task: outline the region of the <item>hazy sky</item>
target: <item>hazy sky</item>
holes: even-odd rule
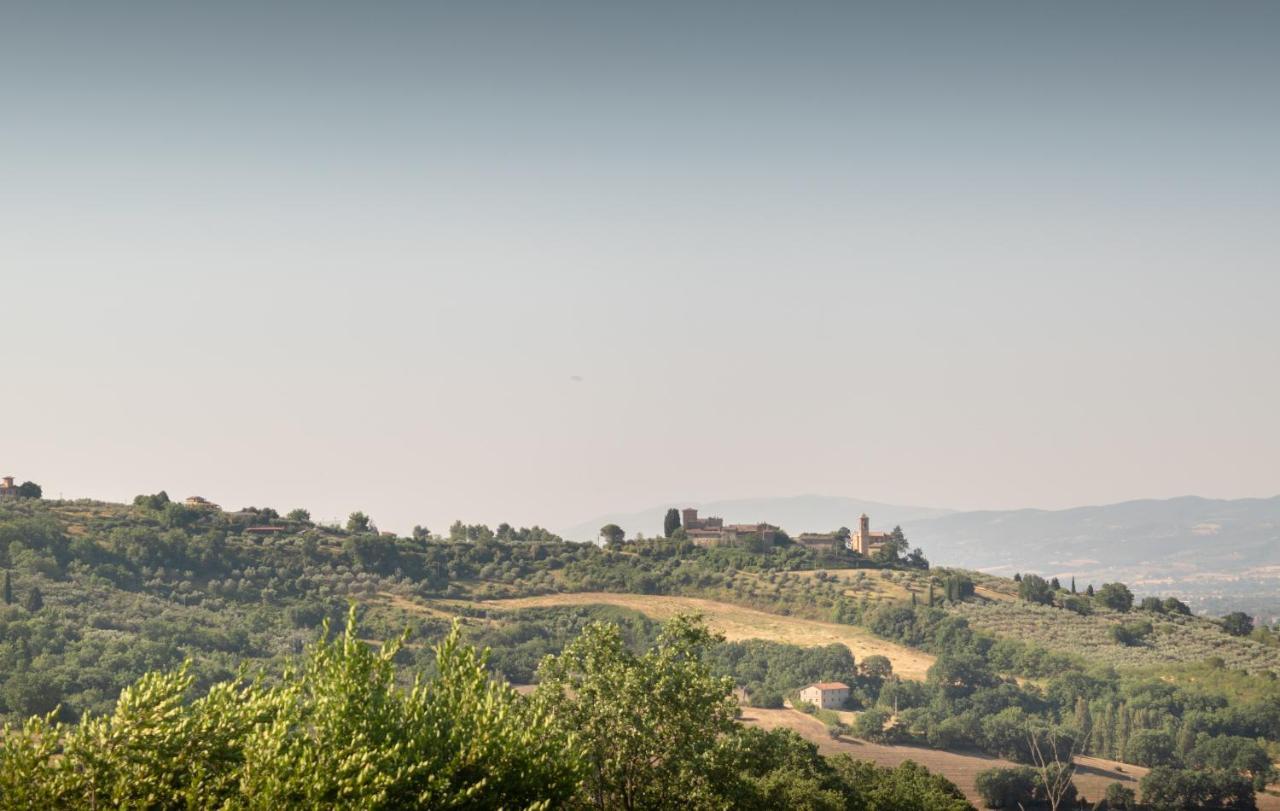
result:
[[[818,493],[960,508],[1064,505],[1191,493],[1231,497],[1280,493],[1280,4],[1239,2],[893,3],[114,3],[0,2],[0,439],[0,471],[42,482],[49,494],[119,499],[163,488],[176,497],[199,493],[228,506],[308,507],[321,519],[364,508],[385,528],[481,521],[558,526],[608,511],[690,499]]]

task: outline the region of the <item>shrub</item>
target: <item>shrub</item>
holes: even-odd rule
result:
[[[1181,811],[1185,809],[1217,808],[1256,809],[1255,793],[1252,783],[1240,774],[1224,770],[1197,770],[1156,767],[1141,780],[1140,785],[1143,802],[1161,811]]]
[[[1120,624],[1111,626],[1110,631],[1113,640],[1119,644],[1127,646],[1137,646],[1142,644],[1146,637],[1152,633],[1153,627],[1150,622],[1140,621]]]
[[[853,731],[857,737],[873,741],[883,738],[885,731],[885,726],[892,716],[890,712],[881,708],[870,708],[860,713],[854,722]]]
[[[975,784],[979,794],[988,807],[998,809],[1016,809],[1029,806],[1036,801],[1037,793],[1036,773],[1029,767],[1002,768],[997,767],[980,772],[976,775]]]
[[[1105,583],[1097,592],[1097,597],[1104,605],[1117,611],[1126,612],[1132,608],[1134,600],[1132,592],[1122,583]]]
[[[1023,577],[1020,583],[1019,592],[1021,598],[1029,602],[1048,605],[1053,602],[1053,590],[1049,583],[1039,576],[1032,574],[1028,574]]]
[[[1134,790],[1117,781],[1108,785],[1105,795],[1106,808],[1110,811],[1132,811],[1136,805],[1136,796]]]

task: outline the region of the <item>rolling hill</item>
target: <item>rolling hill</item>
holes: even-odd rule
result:
[[[694,503],[704,514],[721,516],[730,522],[769,521],[794,534],[854,525],[859,514],[868,512],[877,528],[901,524],[913,545],[923,546],[934,563],[1007,575],[1027,571],[1083,581],[1125,580],[1140,593],[1176,593],[1198,610],[1216,614],[1242,609],[1271,619],[1280,618],[1280,498],[1220,500],[1191,496],[1160,500],[1140,500],[1059,510],[1030,509],[975,511],[884,504],[850,498],[808,495],[784,498],[763,498]],[[613,521],[632,534],[653,535],[659,533],[665,507],[607,515],[563,529],[563,537],[593,541],[600,526]]]

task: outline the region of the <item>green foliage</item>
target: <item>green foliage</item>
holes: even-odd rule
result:
[[[35,613],[39,611],[43,608],[44,604],[43,594],[38,586],[32,586],[29,590],[23,602],[23,606],[29,613]]]
[[[1139,646],[1153,632],[1153,625],[1148,621],[1142,620],[1111,625],[1110,632],[1113,640],[1119,644],[1127,646]]]
[[[846,755],[840,755],[832,759],[832,765],[844,783],[859,800],[844,807],[869,811],[973,811],[973,807],[955,785],[943,776],[933,774],[913,761],[908,760],[892,768],[881,767],[869,762],[855,760]]]
[[[1197,770],[1156,767],[1140,780],[1141,800],[1158,811],[1181,811],[1193,809],[1256,809],[1254,788],[1248,779],[1236,773],[1222,770]]]
[[[1161,729],[1144,729],[1131,733],[1125,749],[1125,760],[1141,766],[1151,767],[1161,765],[1169,765],[1175,763],[1174,740],[1168,731]]]
[[[986,806],[997,809],[1018,809],[1032,805],[1037,799],[1037,775],[1030,767],[1018,767],[1008,768],[998,767],[979,772],[975,778],[976,787]]]
[[[183,700],[195,684],[189,669],[150,674],[122,693],[114,713],[67,726],[36,718],[5,735],[0,746],[0,795],[6,807],[92,808],[97,806],[219,808],[325,807],[384,808],[545,808],[558,806],[571,796],[579,779],[574,759],[562,757],[569,740],[540,702],[523,699],[507,686],[489,680],[482,656],[459,642],[457,628],[436,648],[436,677],[397,687],[394,661],[402,639],[374,651],[357,637],[354,606],[342,637],[317,641],[300,667],[288,669],[278,683],[236,679],[215,684],[193,702]]]
[[[961,602],[973,596],[975,592],[975,586],[971,578],[959,573],[951,573],[943,581],[946,599],[951,602]]]
[[[838,681],[852,684],[857,681],[857,671],[853,655],[846,646],[838,644],[809,648],[760,640],[716,644],[708,651],[707,660],[715,673],[732,676],[736,684],[746,688],[750,704],[764,706],[760,700],[793,692],[813,682]]]
[[[148,510],[157,511],[163,510],[166,505],[170,503],[170,496],[163,490],[155,494],[149,495],[139,495],[134,498],[133,504]]]
[[[1136,794],[1133,789],[1118,782],[1113,782],[1107,786],[1104,797],[1106,804],[1107,811],[1132,811],[1136,806]]]
[[[350,532],[366,532],[370,531],[372,524],[371,520],[368,515],[360,511],[355,511],[350,514],[346,523],[346,529]]]
[[[1022,599],[1030,602],[1047,605],[1053,603],[1053,590],[1047,581],[1037,575],[1029,574],[1023,576],[1020,582],[1019,594]]]
[[[1245,613],[1236,611],[1229,614],[1222,618],[1222,627],[1228,633],[1234,636],[1247,636],[1252,632],[1254,624],[1254,619]]]
[[[538,698],[545,702],[566,732],[576,734],[586,772],[582,806],[594,808],[672,808],[685,805],[707,806],[716,795],[717,754],[719,738],[734,731],[736,710],[730,678],[713,676],[702,656],[717,639],[693,618],[678,615],[667,624],[654,648],[638,656],[627,649],[615,626],[593,624],[559,656],[546,659],[539,671]]]
[[[38,499],[42,498],[43,492],[41,486],[34,482],[30,481],[25,481],[17,487],[17,495],[19,498],[32,499]]]
[[[1104,583],[1097,593],[1097,599],[1104,605],[1116,611],[1127,612],[1133,607],[1134,597],[1132,592],[1122,583]]]
[[[298,508],[290,511],[286,516],[288,521],[300,523],[311,523],[311,513],[307,510],[302,508]]]
[[[883,740],[885,735],[885,727],[892,717],[892,713],[887,709],[880,707],[872,707],[858,714],[853,725],[853,732],[855,736],[868,740],[875,741]]]
[[[620,544],[625,538],[625,531],[619,526],[613,523],[609,523],[601,527],[599,534],[608,544]]]
[[[681,519],[679,511],[675,508],[669,508],[664,516],[663,533],[664,537],[670,538],[677,530],[681,528]]]

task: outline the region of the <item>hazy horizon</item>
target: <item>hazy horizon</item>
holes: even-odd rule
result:
[[[497,521],[554,527],[654,504],[813,493],[947,509],[1056,508],[1148,498],[1275,496],[1280,445],[1280,204],[1279,5],[1263,3],[885,4],[496,4],[101,4],[48,2],[0,8],[0,317],[5,347],[0,404],[0,473],[41,482],[48,495],[125,500],[142,491],[205,496],[226,506],[306,507],[326,521],[360,508],[386,529]]]

